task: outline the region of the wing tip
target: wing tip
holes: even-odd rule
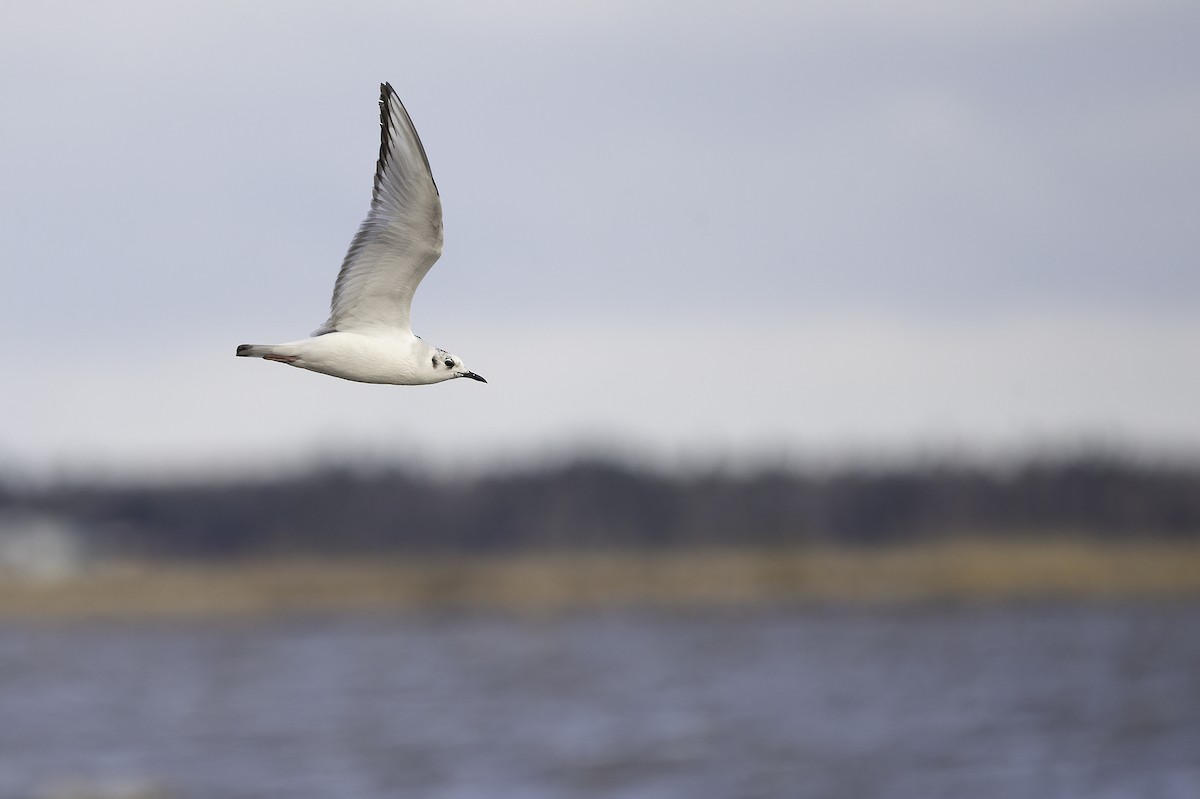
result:
[[[389,130],[393,125],[392,101],[401,106],[397,93],[389,82],[384,82],[380,84],[380,96],[379,100],[380,110],[380,121],[383,132],[384,142],[388,137]]]
[[[391,155],[391,133],[393,126],[390,100],[397,96],[390,82],[382,82],[380,86],[380,97],[379,101],[381,136],[380,146],[374,179],[374,196],[378,196],[384,173]]]
[[[381,141],[374,182],[374,192],[377,199],[389,160],[392,156],[392,135],[398,124],[405,125],[411,133],[411,137],[420,155],[436,194],[440,194],[435,181],[423,146],[405,107],[390,82],[385,81],[380,84],[380,113]],[[398,123],[394,114],[398,114],[404,119],[404,123]]]

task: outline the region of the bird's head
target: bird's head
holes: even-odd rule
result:
[[[436,380],[446,380],[463,377],[486,383],[487,381],[481,376],[467,369],[459,357],[451,353],[438,349],[430,357],[430,365]]]

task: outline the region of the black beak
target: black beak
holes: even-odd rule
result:
[[[486,379],[479,375],[473,372],[468,371],[461,374],[458,376],[472,379],[480,382],[487,383]]]

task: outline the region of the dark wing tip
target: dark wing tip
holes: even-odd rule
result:
[[[389,82],[380,83],[380,97],[379,101],[380,113],[381,139],[378,160],[373,182],[374,196],[378,198],[385,169],[391,156],[391,132],[393,125],[391,114],[390,98],[395,96],[395,91]]]
[[[378,197],[383,176],[392,155],[392,133],[395,129],[397,123],[393,118],[393,107],[391,100],[395,99],[395,106],[403,117],[433,185],[434,191],[439,194],[423,145],[412,123],[407,111],[390,82],[380,83],[380,97],[379,101],[380,111],[381,141],[374,182],[375,197]]]

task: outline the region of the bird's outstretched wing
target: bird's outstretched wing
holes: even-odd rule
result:
[[[313,335],[339,331],[386,327],[410,331],[410,304],[418,285],[443,251],[442,212],[440,199],[424,149],[408,114],[391,85],[385,82],[380,88],[381,142],[370,211],[353,239],[337,278],[331,302],[331,316]]]

